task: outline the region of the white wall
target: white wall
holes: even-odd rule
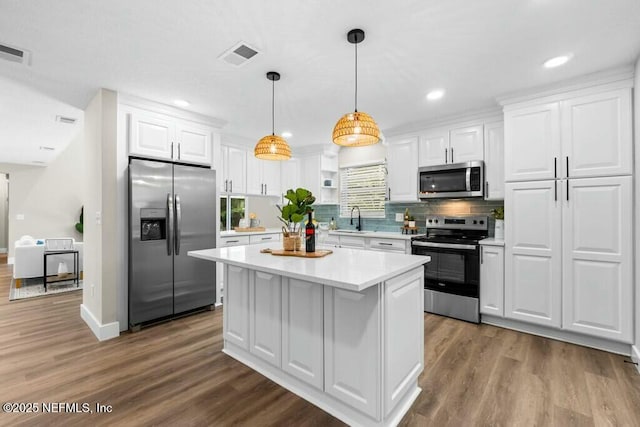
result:
[[[84,162],[86,166],[84,184],[85,215],[84,228],[84,281],[82,314],[85,320],[95,334],[101,339],[117,336],[119,327],[116,316],[117,308],[118,248],[119,242],[117,238],[118,226],[117,151],[117,96],[115,92],[101,89],[90,103],[85,112],[85,139]]]
[[[277,219],[280,213],[276,206],[276,203],[280,203],[280,199],[272,197],[247,197],[246,200],[248,208],[247,215],[247,219],[249,213],[255,213],[260,221],[260,226],[268,228],[280,228],[283,224]]]
[[[7,175],[0,172],[0,253],[4,253],[7,252],[8,244],[8,184]]]
[[[636,235],[635,256],[635,303],[635,333],[634,360],[640,363],[640,58],[637,59],[635,70],[634,93],[634,122],[635,174],[635,231]],[[640,364],[638,368],[640,372]]]
[[[361,164],[373,163],[375,162],[384,161],[387,155],[387,147],[381,143],[362,147],[341,147],[339,153],[339,167],[343,167]]]
[[[83,235],[75,230],[75,224],[78,220],[83,203],[83,191],[82,178],[84,174],[83,147],[83,138],[81,134],[70,142],[62,153],[46,167],[14,165],[3,165],[2,170],[10,173],[9,192],[9,223],[8,232],[9,258],[13,257],[14,242],[24,235],[30,235],[36,238],[59,237],[72,237],[78,241],[83,241]],[[24,220],[17,220],[17,215],[24,215]]]

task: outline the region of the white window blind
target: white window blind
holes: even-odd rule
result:
[[[342,168],[340,170],[340,217],[350,217],[352,208],[357,205],[360,208],[361,216],[371,218],[385,218],[386,170],[384,163],[370,165]]]

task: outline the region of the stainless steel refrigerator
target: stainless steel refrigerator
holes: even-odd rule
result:
[[[187,256],[188,251],[215,247],[216,217],[215,205],[216,201],[215,171],[205,168],[131,158],[129,165],[129,325],[134,330],[148,322],[180,314],[204,307],[213,307],[215,300],[215,263]]]

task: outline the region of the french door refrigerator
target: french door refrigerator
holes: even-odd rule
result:
[[[187,256],[188,251],[215,247],[215,231],[217,226],[215,210],[216,194],[215,171],[206,168],[138,159],[131,159],[129,163],[129,326],[134,330],[144,323],[180,314],[203,307],[213,307],[215,300],[215,263]]]

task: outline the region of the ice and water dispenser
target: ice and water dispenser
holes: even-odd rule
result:
[[[148,208],[140,208],[140,225],[141,229],[140,231],[141,241],[166,240],[167,220],[167,213],[166,209]]]

